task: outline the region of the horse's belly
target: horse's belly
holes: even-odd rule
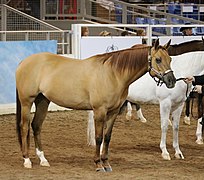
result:
[[[77,93],[71,92],[66,92],[66,91],[62,93],[58,92],[59,93],[54,92],[50,93],[52,92],[43,93],[45,97],[54,103],[60,106],[73,109],[84,110],[91,110],[92,108],[90,104],[88,96],[83,93],[82,93],[83,95]]]

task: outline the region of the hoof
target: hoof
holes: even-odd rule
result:
[[[25,158],[24,160],[24,164],[23,164],[25,168],[30,168],[28,169],[32,168],[32,164],[29,158]]]
[[[103,168],[106,170],[104,171],[108,172],[112,172],[112,170],[111,166],[107,166]]]
[[[100,168],[96,168],[96,172],[106,172],[106,170],[102,167]]]
[[[96,166],[96,172],[106,172],[102,164],[101,163],[97,163]]]
[[[32,164],[25,164],[24,162],[24,167],[30,169],[32,168]]]
[[[203,144],[203,139],[198,139],[197,138],[196,143],[200,145]]]
[[[186,116],[185,115],[183,123],[187,125],[190,125],[190,118]]]
[[[144,118],[139,120],[143,123],[146,123],[148,121]]]
[[[46,167],[50,167],[50,165],[48,161],[44,161],[40,163],[40,166]]]
[[[178,159],[184,159],[184,157],[182,153],[176,154],[175,152],[175,158]]]
[[[162,158],[165,160],[171,160],[170,156],[168,155],[170,154],[162,154]]]
[[[128,120],[131,120],[132,118],[132,116],[128,115],[126,115],[126,119]]]

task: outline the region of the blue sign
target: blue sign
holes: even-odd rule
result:
[[[18,65],[22,60],[31,55],[34,54],[42,52],[46,52],[57,53],[57,41],[55,40],[47,40],[45,41],[18,41],[0,42],[0,104],[15,103],[16,86],[15,83],[15,72]]]

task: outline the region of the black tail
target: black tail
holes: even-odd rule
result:
[[[126,100],[122,105],[119,112],[119,115],[123,114],[123,112],[127,109],[127,105],[128,101]]]
[[[18,138],[19,143],[22,148],[22,144],[21,131],[21,126],[20,128],[21,120],[21,105],[18,94],[18,90],[16,88],[16,130]]]

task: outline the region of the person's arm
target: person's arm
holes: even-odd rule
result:
[[[194,90],[196,90],[194,91],[200,94],[204,95],[204,85],[196,85]]]
[[[204,75],[200,75],[202,76],[190,76],[185,78],[185,82],[187,83],[191,83],[195,86],[196,85],[204,85]]]
[[[204,75],[200,75],[202,76],[194,76],[194,81],[192,82],[194,86],[195,85],[204,85]]]

